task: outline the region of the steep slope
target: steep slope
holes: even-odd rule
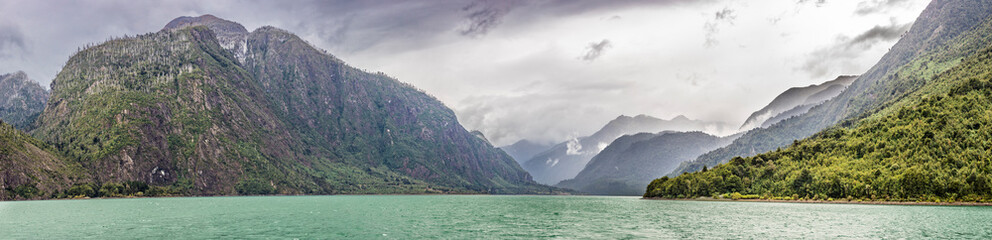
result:
[[[555,186],[573,189],[588,193],[614,195],[642,195],[645,187],[654,179],[659,177],[677,167],[679,163],[690,160],[706,152],[729,144],[737,135],[720,138],[700,132],[663,132],[661,133],[642,133],[620,137],[592,159],[574,179],[564,180]]]
[[[25,73],[20,71],[15,73],[0,75],[0,120],[12,125],[17,128],[22,129],[29,129],[31,125],[44,108],[49,97],[49,93],[35,81],[29,79]]]
[[[541,144],[524,139],[512,144],[507,146],[499,147],[517,161],[521,165],[534,156],[549,149],[552,145]]]
[[[544,184],[555,184],[563,180],[575,177],[586,165],[592,158],[616,139],[624,135],[645,132],[653,133],[664,131],[704,131],[714,133],[726,132],[734,127],[722,123],[691,120],[683,116],[679,116],[669,120],[664,120],[644,115],[639,115],[635,117],[621,116],[611,121],[593,135],[574,139],[555,145],[546,151],[536,155],[522,165],[534,177],[534,181]]]
[[[0,200],[33,199],[48,198],[65,190],[73,184],[90,180],[78,164],[66,162],[54,149],[5,123],[0,120]]]
[[[51,100],[38,121],[39,127],[33,134],[53,145],[88,168],[98,182],[119,182],[135,180],[157,185],[180,185],[191,190],[192,194],[229,194],[255,187],[267,190],[259,193],[267,193],[277,189],[283,193],[323,192],[318,185],[292,169],[302,167],[306,158],[293,154],[298,151],[286,128],[264,105],[261,88],[255,85],[248,74],[236,66],[229,53],[219,46],[212,32],[205,27],[195,27],[147,34],[131,38],[117,39],[83,50],[72,57],[53,82]],[[281,181],[275,176],[285,176]]]
[[[351,164],[361,166],[382,167],[429,183],[462,188],[475,192],[514,193],[546,188],[537,186],[511,157],[490,145],[484,138],[480,138],[465,130],[458,122],[453,112],[439,101],[408,84],[402,83],[381,73],[368,73],[349,66],[340,60],[315,48],[300,38],[285,31],[270,27],[262,27],[248,35],[248,47],[245,67],[259,81],[276,113],[311,146],[328,146],[331,155]]]
[[[708,171],[685,174],[671,179],[667,177],[652,181],[644,197],[688,198],[728,193],[756,194],[766,198],[805,199],[846,199],[904,201],[952,201],[992,202],[992,97],[992,47],[987,47],[950,70],[940,74],[921,90],[926,92],[947,89],[940,94],[915,95],[901,101],[906,103],[857,123],[852,127],[835,127],[804,140],[795,142],[787,148],[746,158],[735,158],[729,163],[718,165]]]
[[[690,162],[685,163],[668,175],[674,176],[684,172],[692,172],[701,170],[703,166],[712,166],[729,161],[733,156],[749,156],[787,146],[795,140],[806,138],[819,131],[839,123],[847,126],[874,113],[914,92],[935,76],[960,62],[963,57],[973,53],[988,37],[978,36],[970,40],[951,41],[962,34],[978,27],[992,14],[992,1],[935,0],[930,3],[906,34],[882,58],[879,62],[860,77],[838,96],[811,109],[805,114],[785,120],[767,128],[751,130],[726,147],[709,152]]]
[[[187,16],[179,17],[167,23],[164,29],[179,29],[191,26],[206,26],[213,31],[220,45],[225,49],[229,50],[240,63],[244,63],[247,49],[247,37],[249,33],[245,27],[238,23],[222,19],[209,14],[197,17],[191,17]]]
[[[800,107],[806,107],[807,110],[838,95],[858,77],[856,76],[840,76],[835,79],[818,85],[812,85],[804,87],[795,87],[789,89],[775,97],[772,102],[761,109],[751,114],[740,129],[743,130],[748,130],[759,127],[767,127],[777,122],[772,119],[780,120],[804,113],[794,114],[798,111],[788,111]],[[796,115],[781,115],[787,113]]]
[[[264,194],[403,193],[547,193],[550,187],[537,185],[509,156],[468,132],[458,124],[452,112],[434,98],[385,75],[367,73],[348,66],[341,61],[311,46],[293,34],[267,26],[247,34],[239,24],[209,16],[176,19],[160,32],[113,40],[81,51],[71,58],[52,83],[52,97],[38,121],[39,128],[31,132],[89,170],[98,183],[140,181],[156,186],[168,186],[179,194],[202,195]],[[245,39],[240,59],[237,41],[241,36]]]

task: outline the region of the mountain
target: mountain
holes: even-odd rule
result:
[[[248,32],[237,23],[207,15],[198,17],[179,17],[158,32],[116,39],[83,50],[73,55],[53,81],[51,97],[32,134],[52,146],[69,159],[82,165],[98,183],[123,183],[136,181],[167,188],[180,195],[396,193],[547,193],[556,189],[537,184],[509,156],[463,128],[457,121],[453,112],[436,99],[409,85],[380,73],[368,73],[352,67],[287,31],[267,26]]]
[[[645,188],[652,180],[661,176],[677,167],[681,162],[693,159],[706,152],[729,144],[737,135],[728,136],[723,138],[699,132],[664,132],[660,133],[643,133],[623,136],[614,141],[605,149],[593,158],[575,178],[560,182],[557,186],[595,194],[618,195],[642,195]]]
[[[856,76],[840,76],[835,79],[818,85],[812,85],[804,87],[795,87],[789,89],[775,97],[773,101],[761,109],[751,114],[745,122],[740,128],[740,130],[748,130],[760,127],[767,127],[773,124],[790,117],[800,115],[810,108],[834,97],[838,95],[858,77]]]
[[[533,177],[535,181],[544,184],[555,184],[563,180],[573,178],[581,171],[592,158],[616,139],[624,135],[645,132],[654,133],[664,131],[702,131],[717,133],[732,131],[733,127],[723,123],[692,120],[684,116],[679,116],[669,120],[664,120],[645,115],[639,115],[634,117],[621,116],[611,121],[592,135],[573,139],[553,146],[549,149],[533,157],[522,165]]]
[[[972,31],[992,15],[990,0],[977,1],[936,0],[930,3],[906,34],[870,69],[855,80],[849,87],[836,97],[810,109],[807,113],[787,119],[766,128],[751,130],[727,146],[707,153],[692,161],[684,164],[668,175],[675,176],[684,172],[693,172],[701,170],[703,166],[711,166],[727,162],[735,156],[751,156],[789,146],[793,141],[806,138],[822,130],[835,125],[850,126],[858,121],[885,109],[896,109],[886,107],[899,101],[920,88],[938,74],[958,64],[965,57],[980,48],[974,40],[956,40],[964,33]]]
[[[67,162],[51,147],[26,134],[6,123],[0,122],[0,200],[49,198],[55,194],[66,190],[75,183],[90,179],[79,165]]]
[[[520,164],[524,164],[525,161],[528,160],[534,156],[549,149],[552,145],[541,144],[524,139],[512,144],[507,146],[499,147],[517,161]]]
[[[29,129],[35,119],[44,108],[50,94],[36,82],[30,79],[24,72],[19,71],[14,73],[0,75],[0,120],[12,125],[17,128],[22,129]]]
[[[992,156],[992,113],[992,39],[992,1],[933,1],[921,15],[907,35],[866,76],[878,76],[880,68],[887,72],[874,80],[870,85],[860,85],[861,79],[849,88],[868,90],[863,96],[889,99],[883,103],[856,106],[868,108],[859,117],[848,119],[805,140],[795,141],[787,147],[745,158],[735,157],[728,163],[715,166],[708,171],[691,173],[672,178],[665,177],[653,181],[646,190],[645,197],[692,197],[737,192],[775,198],[892,200],[897,201],[987,201],[991,199],[992,173],[989,156]],[[900,66],[890,67],[892,62],[904,62]],[[894,97],[884,97],[894,93],[899,94]]]

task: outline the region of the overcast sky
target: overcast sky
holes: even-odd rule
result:
[[[624,0],[612,1],[582,0],[292,1],[223,0],[219,1],[26,1],[0,0],[0,73],[22,70],[46,87],[72,53],[87,43],[100,43],[112,36],[132,35],[157,31],[175,17],[211,14],[243,24],[250,30],[267,25],[289,30],[358,68],[383,72],[421,88],[455,110],[460,122],[470,130],[481,130],[496,145],[510,144],[522,138],[545,142],[560,141],[571,137],[588,135],[616,116],[645,114],[668,119],[682,114],[691,118],[740,124],[752,111],[757,111],[785,89],[828,81],[841,74],[859,74],[870,68],[909,27],[929,1],[915,0],[770,0],[752,1]]]

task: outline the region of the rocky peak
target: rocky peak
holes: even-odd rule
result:
[[[13,125],[18,128],[23,129],[28,126],[36,114],[42,111],[49,96],[48,92],[36,82],[31,80],[23,71],[19,71],[14,73],[0,75],[0,119]]]
[[[246,53],[247,46],[247,37],[249,33],[244,26],[236,22],[225,20],[209,14],[197,17],[183,16],[170,21],[162,30],[169,30],[180,29],[192,26],[205,26],[214,32],[220,45],[226,49],[232,51],[239,62],[243,64]]]

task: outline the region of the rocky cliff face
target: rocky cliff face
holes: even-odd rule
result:
[[[43,109],[49,97],[49,93],[35,81],[29,79],[27,75],[23,72],[18,72],[14,73],[0,75],[0,120],[12,125],[17,128],[28,130],[38,115]]]
[[[247,37],[249,33],[241,24],[216,17],[210,14],[196,17],[183,16],[170,21],[162,30],[172,30],[179,29],[191,26],[206,26],[213,31],[219,44],[224,48],[228,50],[233,54],[235,59],[241,63],[244,63],[247,46]]]
[[[480,193],[528,193],[547,192],[549,188],[535,183],[509,156],[468,132],[459,125],[450,109],[428,95],[385,75],[363,72],[312,46],[293,34],[273,27],[263,27],[248,34],[239,24],[207,15],[199,17],[181,17],[171,22],[160,32],[113,40],[82,51],[71,58],[52,83],[52,97],[38,121],[40,127],[32,133],[91,171],[97,182],[143,181],[158,186],[171,186],[195,195],[262,194],[398,193],[449,192]]]

